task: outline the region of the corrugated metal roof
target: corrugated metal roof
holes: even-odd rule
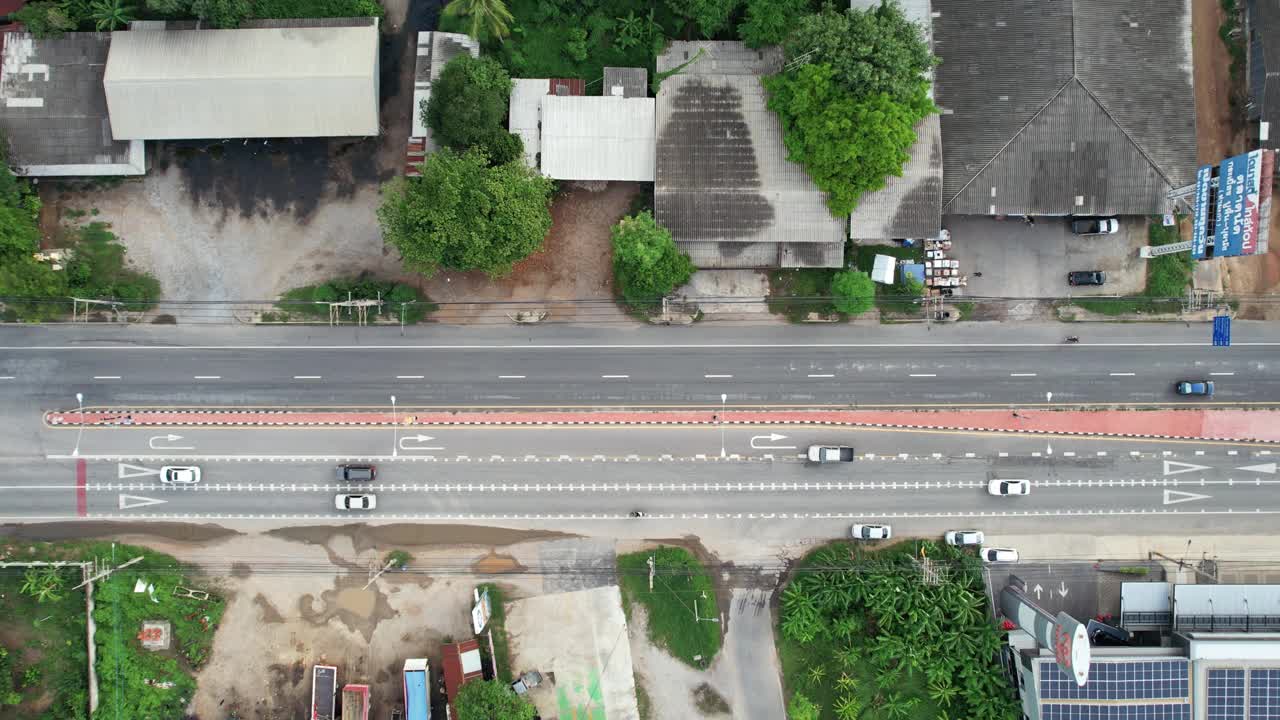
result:
[[[788,160],[778,119],[766,106],[765,92],[756,72],[780,66],[781,53],[749,51],[739,42],[675,43],[659,60],[658,67],[675,67],[704,48],[711,48],[695,62],[662,82],[657,101],[657,161],[655,191],[655,216],[699,267],[719,268],[840,266],[845,238],[845,219],[830,216],[823,194],[810,180],[802,167]]]
[[[376,24],[357,27],[324,27],[218,30],[137,30],[112,33],[112,50],[108,58],[104,82],[112,130],[117,138],[146,139],[366,136],[378,134],[378,32]]]
[[[608,95],[615,94],[614,89],[620,87],[623,97],[648,97],[648,77],[646,68],[630,68],[604,67],[603,94]]]
[[[562,96],[548,95],[542,98],[541,129],[541,165],[543,174],[554,179],[652,182],[654,178],[654,158],[655,150],[654,119],[655,105],[653,99],[603,96]]]
[[[1012,213],[1048,214],[1126,212],[1150,214],[1165,210],[1164,190],[1187,183],[1195,168],[1195,116],[1190,59],[1190,0],[1078,0],[1051,2],[1032,0],[933,0],[934,52],[942,58],[935,81],[937,103],[943,108],[944,212],[969,214]],[[1019,142],[1021,136],[1039,128],[1038,142]],[[1052,139],[1055,150],[1037,149],[1039,140]],[[1152,177],[1159,181],[1161,193],[1152,193]],[[1140,167],[1122,168],[1119,157]],[[1085,195],[1085,205],[1076,205],[1075,195]],[[998,161],[1003,167],[981,178]],[[1053,115],[1044,123],[1036,123],[1044,114]],[[1108,121],[1115,130],[1101,129]]]
[[[541,133],[539,128],[542,99],[547,96],[549,79],[531,79],[520,78],[514,79],[509,104],[509,131],[520,136],[523,142],[525,164],[534,169],[539,167],[538,156],[540,151]]]

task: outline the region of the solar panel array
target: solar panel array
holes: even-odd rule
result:
[[[1189,662],[1185,659],[1113,662],[1093,662],[1087,683],[1081,687],[1054,663],[1041,663],[1040,698],[1042,702],[1054,700],[1149,700],[1170,699],[1185,700],[1189,695]],[[1145,716],[1114,716],[1119,717],[1149,717]]]
[[[1250,720],[1280,720],[1280,669],[1250,670],[1249,679],[1249,694]]]
[[[1219,668],[1208,670],[1206,674],[1207,682],[1207,720],[1245,720],[1245,671],[1241,669],[1228,669]]]
[[[1191,703],[1174,704],[1144,705],[1100,705],[1050,704],[1041,706],[1041,720],[1192,720]]]

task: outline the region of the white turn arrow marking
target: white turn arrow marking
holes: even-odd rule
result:
[[[119,510],[130,509],[152,505],[165,503],[165,500],[121,494],[119,497]]]
[[[1065,584],[1065,581],[1061,581],[1059,590],[1058,591],[1061,597],[1067,597],[1069,590]]]
[[[1164,489],[1163,504],[1167,505],[1206,499],[1210,499],[1212,497],[1207,495],[1181,491]]]
[[[118,463],[118,478],[123,479],[142,476],[159,475],[161,471],[158,469],[154,469],[122,463]]]
[[[444,447],[430,447],[419,444],[414,444],[406,446],[405,442],[418,443],[424,443],[436,439],[432,436],[419,434],[399,437],[399,446],[401,450],[444,450]]]
[[[787,436],[775,433],[767,435],[752,436],[750,446],[754,449],[796,449],[796,446],[760,445],[756,441],[775,442],[786,439]]]
[[[1033,592],[1035,593],[1037,600],[1040,600],[1043,589],[1042,585],[1036,584],[1033,588]]]
[[[1238,468],[1239,470],[1246,471],[1273,474],[1277,473],[1277,463],[1271,463],[1249,466]]]
[[[154,450],[193,450],[194,446],[182,446],[156,445],[157,441],[171,443],[183,439],[183,436],[171,434],[166,435],[152,436],[149,440],[149,447]]]
[[[1194,464],[1165,460],[1163,466],[1163,473],[1165,476],[1207,469],[1212,469],[1208,466],[1198,465]]]

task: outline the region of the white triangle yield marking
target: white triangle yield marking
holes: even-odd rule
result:
[[[121,494],[119,497],[119,509],[123,510],[165,503],[165,500]]]
[[[1199,500],[1210,499],[1212,496],[1201,494],[1174,490],[1164,489],[1163,505],[1167,505]]]
[[[1180,462],[1165,460],[1163,467],[1163,473],[1165,476],[1207,469],[1211,469],[1210,466],[1206,466]]]
[[[1271,463],[1249,466],[1238,468],[1238,470],[1263,473],[1274,474],[1277,472],[1277,463]]]
[[[124,479],[134,477],[156,475],[157,477],[160,473],[160,469],[154,469],[122,463],[118,463],[118,479]]]

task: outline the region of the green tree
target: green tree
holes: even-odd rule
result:
[[[819,13],[791,17],[795,28],[787,37],[785,48],[788,59],[807,56],[812,63],[831,65],[836,83],[858,99],[885,93],[896,102],[909,103],[928,82],[921,76],[938,62],[923,39],[923,29],[905,17],[897,3],[887,2],[869,10],[837,9],[829,4]]]
[[[459,691],[455,702],[459,720],[532,720],[536,714],[535,707],[525,699],[515,694],[507,685],[494,681],[474,681],[464,685]]]
[[[624,300],[631,305],[652,304],[687,282],[696,269],[688,256],[677,248],[668,230],[657,225],[651,213],[645,211],[619,221],[612,230],[613,259],[615,280]]]
[[[746,18],[739,26],[739,37],[748,47],[755,48],[780,44],[795,26],[798,18],[804,17],[808,9],[808,0],[747,0]]]
[[[463,154],[445,148],[428,156],[420,178],[397,178],[387,185],[378,215],[386,239],[400,250],[406,268],[429,276],[441,267],[462,270],[481,270],[494,278],[510,273],[514,264],[540,248],[551,223],[548,203],[554,183],[521,163],[490,167],[485,153],[474,149]]]
[[[672,12],[693,22],[704,37],[712,38],[727,26],[730,19],[741,4],[742,0],[666,0],[666,4]]]
[[[43,0],[27,4],[14,13],[13,17],[37,38],[55,37],[76,28],[77,22],[66,11],[61,3],[50,0]]]
[[[427,106],[421,110],[424,123],[431,127],[436,141],[461,153],[472,147],[482,147],[495,165],[519,155],[523,148],[512,153],[511,134],[504,129],[512,82],[506,70],[496,61],[488,57],[476,58],[464,54],[448,62],[435,83]]]
[[[831,290],[834,305],[839,312],[854,316],[862,314],[873,307],[875,294],[874,284],[869,275],[863,271],[849,270],[835,274],[831,286]]]
[[[236,28],[243,19],[249,15],[251,9],[249,0],[193,0],[191,7],[191,12],[201,19],[210,21],[216,28]]]
[[[56,601],[62,599],[62,592],[65,587],[65,579],[56,567],[33,567],[27,569],[24,574],[24,581],[21,587],[21,592],[36,598],[37,602]]]
[[[795,692],[787,706],[787,716],[788,720],[819,720],[822,708],[809,699],[807,696],[800,692]]]
[[[127,26],[133,18],[133,7],[125,4],[124,0],[94,0],[90,6],[90,17],[94,24],[96,30],[100,32],[111,31]]]
[[[491,39],[501,40],[509,34],[509,28],[514,19],[503,0],[452,0],[444,8],[444,15],[467,18],[467,34],[478,40]]]

